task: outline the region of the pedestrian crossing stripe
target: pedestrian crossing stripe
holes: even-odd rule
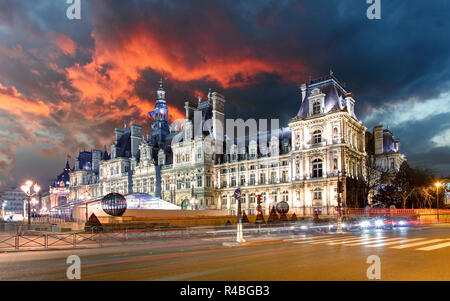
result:
[[[362,237],[358,238],[355,238],[351,240],[340,242],[339,241],[335,242],[329,243],[330,245],[341,244],[350,244],[363,241],[363,242],[367,241],[370,242],[372,240],[377,240],[384,239],[384,237]]]
[[[450,242],[445,242],[447,243],[443,243],[435,245],[419,248],[417,250],[425,251],[429,251],[438,249],[450,246]]]
[[[366,247],[380,247],[393,245],[401,243],[411,242],[421,240],[423,240],[423,238],[419,238],[409,239],[399,238],[403,240],[399,241],[389,242],[386,243],[383,241],[379,243],[370,245],[366,245]]]
[[[303,240],[301,241],[291,241],[296,244],[310,244],[314,245],[318,244],[337,245],[353,246],[376,247],[387,247],[395,249],[403,249],[432,244],[431,246],[427,246],[415,249],[415,250],[426,251],[430,251],[448,247],[450,247],[450,239],[446,238],[433,239],[429,240],[423,240],[426,238],[410,238],[410,239],[402,237],[387,238],[383,237],[362,237],[352,236],[344,238],[330,237],[321,236],[319,237],[307,237],[296,240]]]
[[[379,242],[394,241],[396,241],[392,243],[394,244],[399,242],[397,241],[403,239],[399,237],[395,238],[386,239],[382,238],[377,238],[376,237],[375,242]],[[348,244],[348,246],[352,246],[367,245],[375,243],[373,242],[375,241],[367,240],[365,241],[354,243]]]
[[[336,238],[336,236],[332,235],[323,235],[325,236],[320,236],[304,237],[299,237],[295,238],[285,239],[282,241],[292,241],[305,240],[320,239],[324,238],[328,238],[328,239],[333,237]]]
[[[431,239],[433,240],[428,240],[419,242],[411,243],[404,245],[403,245],[392,247],[391,248],[397,249],[401,249],[418,246],[427,244],[431,244],[437,242],[443,241],[445,239]]]
[[[294,242],[294,243],[298,244],[309,243],[313,244],[320,243],[332,242],[340,240],[346,240],[353,239],[356,237],[344,238],[339,238],[333,237],[335,238],[330,238],[319,240],[310,240]]]

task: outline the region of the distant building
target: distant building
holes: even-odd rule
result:
[[[58,175],[56,179],[53,180],[49,188],[48,202],[46,197],[45,201],[50,203],[48,204],[42,204],[42,206],[48,209],[53,207],[62,205],[67,203],[69,194],[70,176],[69,174],[72,170],[69,165],[69,162],[67,161],[63,172]]]
[[[375,164],[380,170],[388,172],[397,172],[400,168],[401,165],[406,159],[404,155],[400,153],[400,140],[394,138],[393,133],[387,129],[383,129],[383,125],[378,125],[373,128],[373,133],[367,132],[366,135],[366,151],[369,157],[374,160]]]
[[[19,214],[23,215],[24,209],[24,202],[26,199],[26,195],[19,189],[21,188],[14,188],[16,189],[9,190],[2,192],[2,193],[0,197],[1,199],[0,206],[3,205],[3,202],[6,202],[5,211],[8,214]]]

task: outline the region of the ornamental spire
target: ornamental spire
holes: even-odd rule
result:
[[[157,91],[157,97],[158,101],[160,99],[165,99],[165,91],[163,87],[163,79],[161,78],[159,82],[159,87]]]

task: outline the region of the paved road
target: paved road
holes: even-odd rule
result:
[[[247,238],[251,245],[236,247],[225,247],[221,243],[231,238],[178,239],[169,241],[155,241],[137,244],[104,248],[6,253],[0,255],[0,280],[66,280],[66,258],[70,255],[78,255],[81,259],[81,280],[247,280],[251,281],[268,280],[367,280],[366,273],[369,264],[365,262],[369,255],[378,255],[381,260],[381,280],[450,280],[450,226],[433,226],[394,230],[371,230],[363,232],[352,232],[344,235],[309,233],[294,236],[280,235],[267,238]]]

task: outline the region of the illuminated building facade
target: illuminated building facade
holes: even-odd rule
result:
[[[142,136],[142,125],[133,122],[121,129],[115,129],[115,139],[110,148],[110,152],[93,150],[85,165],[78,164],[70,174],[70,200],[78,200],[86,191],[93,197],[103,196],[111,192],[117,192],[122,194],[145,193],[162,198],[185,209],[193,208],[208,209],[226,209],[236,213],[237,205],[233,197],[234,190],[239,187],[242,192],[242,209],[249,214],[256,214],[256,196],[260,194],[266,211],[279,201],[285,201],[300,214],[314,212],[333,213],[337,202],[337,188],[338,178],[343,176],[344,186],[348,180],[364,178],[366,154],[366,128],[355,114],[355,99],[332,74],[301,85],[300,109],[287,126],[278,130],[260,131],[255,135],[248,135],[239,140],[224,134],[226,97],[218,93],[209,91],[207,98],[203,101],[199,95],[197,102],[185,102],[186,119],[169,127],[165,92],[161,81],[157,94],[155,110],[149,113],[153,119],[151,137]],[[388,136],[383,142],[383,151],[379,152],[379,128],[375,128],[375,152],[381,162],[386,158],[389,162],[398,155],[398,141],[391,141],[394,148],[387,149]],[[398,167],[400,162],[395,161],[394,166]],[[347,198],[344,190],[343,199]]]

